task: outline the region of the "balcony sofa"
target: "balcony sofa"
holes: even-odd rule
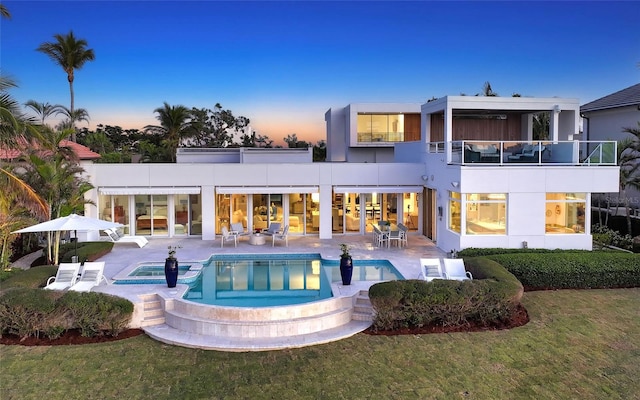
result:
[[[486,163],[499,162],[500,158],[499,149],[493,144],[482,145],[472,144],[465,144],[464,157],[464,163],[473,162],[481,162]]]

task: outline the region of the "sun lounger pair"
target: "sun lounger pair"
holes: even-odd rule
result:
[[[79,263],[61,263],[55,276],[48,279],[47,284],[44,289],[51,290],[67,290],[82,292],[88,292],[94,287],[100,284],[103,279],[108,283],[103,275],[105,262],[85,262],[83,266]]]
[[[115,243],[133,243],[137,244],[141,248],[148,244],[148,240],[143,236],[134,236],[126,235],[122,234],[119,230],[115,229],[106,229],[104,231],[111,240]]]
[[[441,260],[437,258],[420,258],[421,268],[421,278],[427,281],[431,281],[435,279],[441,279],[460,280],[460,281],[472,279],[472,273],[466,270],[464,264],[463,259],[443,259],[444,266],[442,265]]]

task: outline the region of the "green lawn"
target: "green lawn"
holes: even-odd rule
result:
[[[87,399],[91,398],[152,399],[454,399],[640,399],[640,289],[527,292],[523,301],[530,314],[531,323],[509,331],[385,337],[360,334],[349,339],[325,345],[293,350],[258,353],[226,353],[196,350],[164,345],[143,336],[127,340],[96,345],[49,347],[1,346],[0,399]]]

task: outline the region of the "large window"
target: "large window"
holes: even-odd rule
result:
[[[549,234],[585,233],[585,223],[586,193],[546,193],[545,221],[545,232]]]
[[[499,193],[493,194],[466,194],[466,233],[472,235],[478,234],[493,235],[502,235],[506,234],[506,194]]]
[[[358,142],[400,142],[404,141],[404,114],[358,114],[357,119],[357,124]]]
[[[449,191],[449,212],[448,225],[449,229],[460,234],[461,230],[461,212],[462,208],[461,201],[461,195],[460,193]]]

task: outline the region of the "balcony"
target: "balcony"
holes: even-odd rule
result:
[[[478,165],[486,166],[491,165],[497,166],[510,165],[561,165],[596,166],[605,165],[609,166],[617,165],[617,142],[613,141],[474,141],[468,141],[467,140],[447,142],[431,142],[426,145],[428,154],[441,153],[447,154],[449,148],[451,153],[447,156],[448,164],[469,166]]]

